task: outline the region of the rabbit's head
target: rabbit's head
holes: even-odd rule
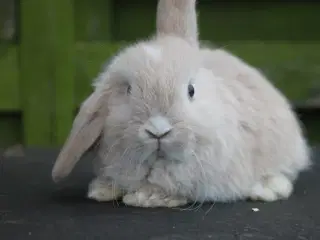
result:
[[[178,161],[182,161],[192,155],[195,147],[200,141],[206,141],[206,131],[202,124],[205,120],[207,114],[213,114],[207,108],[207,100],[215,90],[208,82],[212,80],[211,72],[201,67],[201,57],[199,52],[195,0],[159,0],[157,16],[157,32],[153,38],[128,47],[116,55],[94,83],[95,90],[83,104],[75,120],[70,134],[55,164],[52,175],[55,181],[66,177],[71,171],[84,152],[102,135],[101,141],[107,144],[108,151],[116,145],[122,144],[126,150],[131,149],[135,154],[139,153],[139,161],[143,161],[152,155]]]

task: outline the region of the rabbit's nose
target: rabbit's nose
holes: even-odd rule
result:
[[[145,129],[144,130],[149,137],[151,138],[160,139],[165,137],[169,135],[173,128],[171,124],[164,118],[160,116],[156,116],[158,117],[153,117],[149,119],[148,123],[145,125]]]
[[[147,133],[150,138],[154,138],[159,139],[166,137],[171,131],[172,130],[168,130],[165,132],[160,132],[162,133],[157,132],[155,133],[147,129],[145,129],[146,134]]]

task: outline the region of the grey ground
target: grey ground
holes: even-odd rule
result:
[[[1,162],[0,189],[0,240],[23,239],[47,240],[56,239],[67,240],[96,239],[135,239],[165,240],[169,239],[178,240],[194,240],[211,239],[228,240],[239,239],[243,240],[296,239],[320,239],[320,213],[318,205],[320,198],[320,171],[320,148],[314,150],[314,159],[315,165],[312,171],[303,174],[297,184],[295,193],[289,200],[272,203],[242,202],[231,204],[207,204],[197,209],[192,210],[170,209],[143,209],[124,206],[121,202],[96,203],[85,198],[87,185],[91,178],[90,154],[82,160],[73,173],[64,183],[56,185],[51,181],[50,172],[58,150],[28,149],[14,157],[6,157],[2,155]]]

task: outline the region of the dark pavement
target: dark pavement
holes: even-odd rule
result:
[[[189,240],[216,239],[223,240],[265,240],[278,239],[291,240],[320,239],[320,148],[314,150],[314,159],[315,165],[311,171],[303,174],[296,185],[296,191],[289,200],[271,203],[241,202],[230,204],[206,204],[200,208],[194,206],[182,211],[178,209],[144,209],[129,207],[117,202],[103,203],[96,203],[85,198],[87,185],[91,178],[90,156],[85,157],[75,169],[71,176],[63,184],[55,185],[51,180],[51,169],[58,151],[54,150],[45,150],[27,149],[24,157],[1,157],[0,188],[0,240],[22,240],[26,239],[53,240],[112,239]],[[255,207],[260,211],[252,211]]]

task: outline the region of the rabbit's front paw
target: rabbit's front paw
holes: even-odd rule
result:
[[[261,182],[257,183],[253,188],[250,197],[250,199],[256,201],[265,201],[269,202],[278,200],[283,199],[287,199],[291,194],[293,190],[293,185],[291,181],[286,177],[282,175],[278,175],[280,176],[272,176],[264,178]]]
[[[89,188],[87,196],[90,199],[95,200],[99,202],[111,201],[117,199],[123,195],[123,191],[116,186],[115,185],[115,184],[106,180],[102,180],[98,178],[96,178],[89,184]]]
[[[138,207],[154,208],[157,207],[169,207],[169,208],[181,206],[187,204],[187,200],[186,198],[167,195],[162,189],[156,186],[149,184],[151,185],[145,185],[135,192],[126,194],[123,198],[123,202],[127,205]]]

